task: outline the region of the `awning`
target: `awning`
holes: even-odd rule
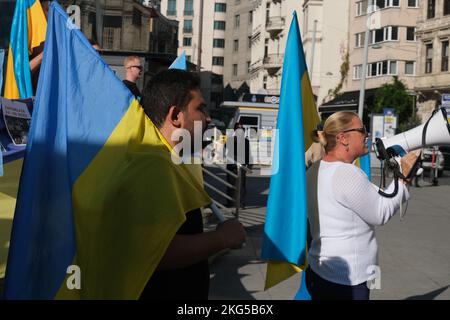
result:
[[[360,91],[352,91],[344,92],[334,99],[319,106],[318,111],[322,114],[322,118],[326,118],[335,112],[340,111],[349,111],[358,112],[359,99]],[[367,89],[365,92],[365,107],[368,105],[372,105],[375,97],[375,93],[377,88],[373,89]]]

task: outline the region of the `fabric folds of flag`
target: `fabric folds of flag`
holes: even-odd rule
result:
[[[200,181],[194,177],[187,165],[176,165],[172,162],[170,146],[128,90],[103,61],[79,30],[72,25],[65,12],[56,2],[52,2],[49,12],[49,23],[38,89],[12,230],[5,285],[5,298],[10,299],[135,299],[139,297],[176,232],[185,220],[185,213],[211,202]],[[81,288],[77,286],[76,273],[78,268]]]
[[[11,31],[6,72],[6,76],[4,93],[4,97],[10,99],[28,98],[33,96],[29,57],[34,48],[38,47],[45,39],[47,23],[42,7],[39,0],[17,0],[13,17]]]
[[[371,178],[371,161],[370,157],[371,155],[369,150],[369,152],[369,153],[357,159],[356,158],[355,165],[357,166],[363,170],[366,174],[370,182]],[[369,138],[368,145],[368,147],[370,151],[371,149],[371,142]]]
[[[273,171],[271,179],[261,257],[268,262],[265,288],[269,288],[306,268],[307,216],[307,196],[304,152],[312,144],[311,133],[319,122],[319,117],[317,111],[307,70],[296,13],[294,12],[287,41],[283,67],[280,101],[278,116]]]
[[[186,54],[184,50],[181,55],[175,59],[171,65],[170,64],[169,69],[174,69],[187,70]]]

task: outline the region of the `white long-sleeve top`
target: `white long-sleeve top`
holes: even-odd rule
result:
[[[313,271],[326,280],[343,285],[356,285],[367,281],[372,271],[371,266],[378,266],[377,246],[374,227],[387,223],[399,208],[401,202],[409,199],[409,191],[400,181],[398,193],[394,198],[383,197],[377,192],[378,188],[369,181],[365,173],[354,165],[341,162],[327,162],[322,160],[319,168],[318,179],[318,199],[319,227],[310,216],[311,234],[313,238],[309,252],[308,259],[309,264]],[[394,189],[394,184],[392,183],[385,192],[390,194]]]

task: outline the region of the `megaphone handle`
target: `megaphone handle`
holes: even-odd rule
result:
[[[380,195],[381,195],[388,198],[392,198],[396,196],[398,192],[399,186],[399,178],[396,173],[395,175],[394,173],[394,191],[390,194],[388,194],[382,191],[381,189],[378,191]]]

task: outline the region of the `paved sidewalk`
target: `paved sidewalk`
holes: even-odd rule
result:
[[[439,180],[440,185],[436,187],[426,186],[410,189],[411,195],[405,220],[400,222],[400,215],[394,216],[388,224],[377,229],[377,235],[381,273],[381,289],[371,291],[371,299],[450,299],[450,212],[449,208],[450,186],[450,172],[447,171],[445,177]],[[274,287],[267,291],[263,291],[266,269],[266,264],[259,260],[265,214],[269,181],[267,177],[250,176],[248,180],[248,201],[252,206],[240,213],[240,219],[247,231],[247,244],[243,249],[230,251],[213,259],[211,269],[210,299],[241,299],[245,300],[292,299],[299,288],[300,278],[299,274]],[[380,177],[374,176],[374,182],[378,182]]]

